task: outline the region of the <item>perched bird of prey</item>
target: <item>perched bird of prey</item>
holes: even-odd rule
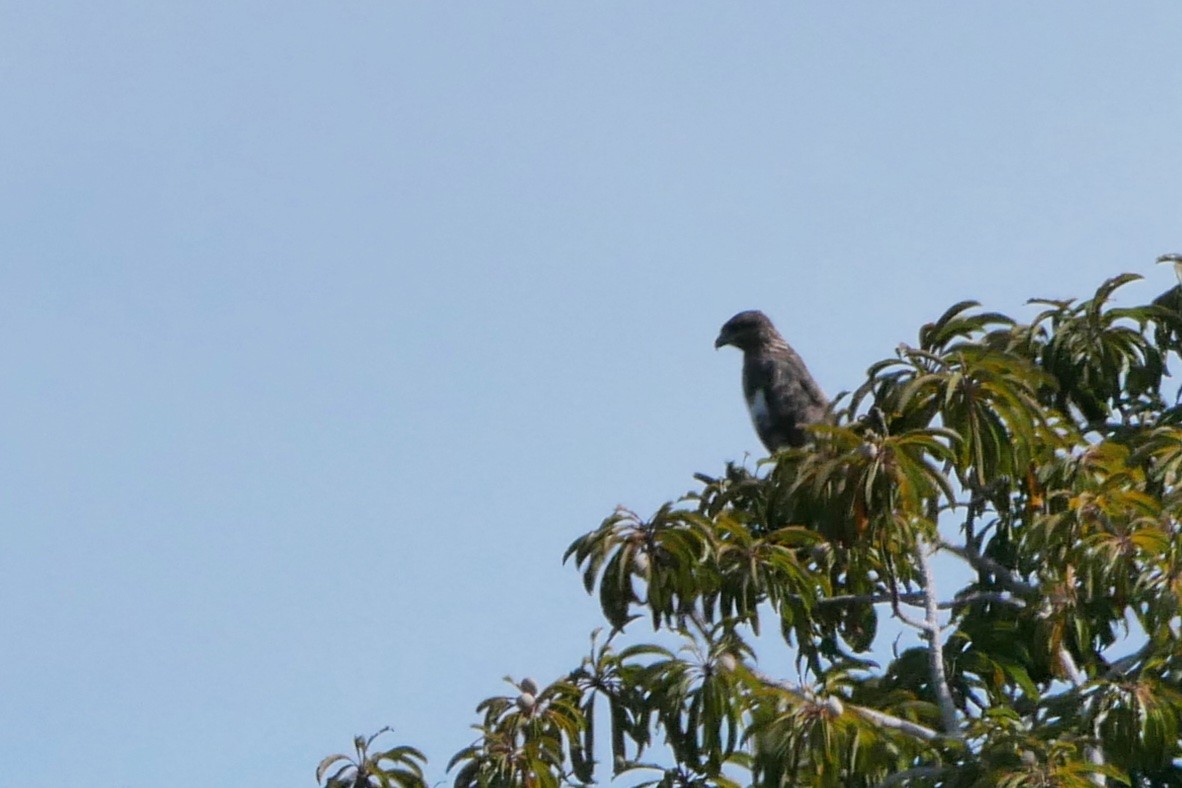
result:
[[[800,357],[783,339],[766,315],[756,309],[738,313],[724,324],[715,343],[715,349],[731,344],[744,352],[742,381],[745,398],[757,433],[770,453],[788,447],[800,447],[811,438],[804,427],[825,420],[829,403]]]

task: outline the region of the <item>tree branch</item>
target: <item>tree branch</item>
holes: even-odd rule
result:
[[[930,564],[927,545],[921,543],[916,545],[916,557],[923,577],[926,614],[924,625],[924,636],[929,645],[929,661],[933,686],[938,700],[945,733],[958,739],[962,738],[957,716],[957,712],[947,680],[944,661],[938,605],[936,598],[935,577]]]
[[[837,595],[811,601],[817,606],[867,604],[878,604],[898,601],[919,607],[925,606],[925,595],[919,591],[895,595],[884,592],[876,594],[857,594]],[[990,602],[1009,605],[1021,608],[1026,606],[1025,602],[1012,596],[1007,592],[997,592],[983,591],[963,595],[950,601],[939,602],[938,607],[942,610],[954,609],[975,602]],[[799,595],[786,595],[803,601],[805,600]]]
[[[933,779],[941,777],[947,771],[947,767],[939,766],[916,767],[891,774],[879,784],[879,788],[885,788],[889,786],[902,785],[913,779]]]
[[[950,552],[964,560],[979,571],[991,574],[1012,592],[1024,596],[1031,596],[1037,593],[1036,587],[1020,579],[1006,567],[991,558],[980,554],[974,549],[954,545],[941,539],[939,547]]]
[[[901,600],[899,596],[896,595],[891,598],[892,611],[896,618],[906,625],[918,630],[926,635],[928,628],[927,622],[912,618],[908,614],[904,613],[899,604]],[[926,598],[924,594],[921,594],[921,601],[926,609]]]
[[[816,705],[824,705],[839,713],[847,711],[883,728],[898,731],[925,741],[932,741],[942,738],[943,734],[925,726],[873,709],[846,703],[835,696],[828,698],[819,697],[804,689],[773,678],[753,668],[744,666],[761,683],[789,695],[800,702]]]
[[[987,592],[983,591],[966,594],[956,598],[950,602],[940,602],[937,607],[942,610],[951,609],[975,602],[989,602],[1008,605],[1020,608],[1026,607],[1026,602],[1012,596],[1007,592]]]
[[[866,720],[885,728],[899,731],[927,741],[932,741],[942,738],[943,734],[921,725],[885,713],[874,709],[846,704],[845,707]]]

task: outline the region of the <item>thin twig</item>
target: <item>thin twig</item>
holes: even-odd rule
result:
[[[891,599],[893,615],[903,623],[918,630],[926,635],[928,631],[928,626],[927,622],[912,618],[908,614],[904,613],[899,603],[900,599],[896,596]]]

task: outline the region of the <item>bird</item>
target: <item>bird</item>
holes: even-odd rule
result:
[[[778,332],[769,318],[760,310],[748,310],[736,314],[723,325],[715,342],[715,349],[728,345],[738,348],[744,355],[742,378],[743,391],[753,424],[760,439],[769,452],[774,453],[786,448],[806,446],[811,436],[806,427],[827,420],[829,401],[809,372],[803,360]]]

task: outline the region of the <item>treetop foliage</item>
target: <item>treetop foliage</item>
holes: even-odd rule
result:
[[[1182,408],[1162,391],[1169,355],[1182,353],[1182,287],[1140,307],[1115,307],[1114,294],[1138,277],[1127,273],[1104,282],[1088,300],[1032,300],[1041,311],[1027,324],[963,301],[920,329],[917,343],[870,367],[865,382],[837,400],[829,423],[814,427],[813,445],[782,451],[753,469],[730,463],[717,475],[697,475],[700,487],[646,517],[620,508],[567,550],[588,592],[597,595],[611,634],[593,636],[590,654],[568,675],[541,689],[531,679],[514,684],[514,694],[484,700],[475,742],[454,757],[455,786],[575,786],[616,774],[654,786],[870,786],[1182,785],[1182,516]],[[768,649],[767,628],[796,659],[796,681],[765,674],[755,648]],[[885,667],[877,624],[885,615],[915,634],[910,645],[897,642]],[[932,559],[963,564],[964,583],[939,589]],[[677,651],[636,638],[646,627],[669,632],[685,645]],[[367,771],[366,785],[407,785]]]

